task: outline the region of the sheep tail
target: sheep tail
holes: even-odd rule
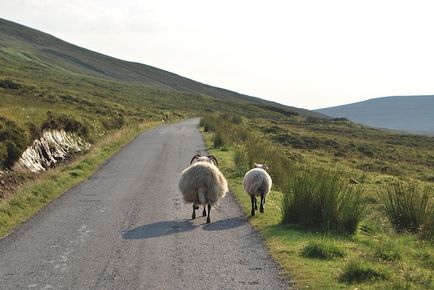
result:
[[[207,203],[206,200],[205,196],[203,191],[199,191],[198,194],[198,198],[201,204],[205,204]]]

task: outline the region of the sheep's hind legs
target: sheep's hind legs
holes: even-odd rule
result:
[[[211,204],[208,204],[208,210],[207,223],[210,223],[211,219],[210,218]]]
[[[195,219],[196,217],[196,215],[195,210],[199,208],[200,207],[196,206],[193,202],[193,207],[192,205],[193,208],[192,219]]]
[[[255,211],[256,197],[252,195],[251,196],[251,203],[252,205],[251,216],[255,216]],[[256,207],[257,209],[257,204]]]
[[[261,194],[260,212],[263,213],[264,213],[265,196],[264,192],[263,191]]]
[[[204,205],[203,211],[202,216],[203,214],[203,217],[207,216],[206,207],[206,205]]]

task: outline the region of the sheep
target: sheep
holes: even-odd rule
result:
[[[185,202],[193,204],[192,220],[196,218],[195,210],[199,209],[199,205],[204,205],[203,216],[207,216],[207,223],[210,223],[210,216],[211,206],[215,206],[218,202],[228,191],[228,184],[226,179],[217,167],[218,163],[217,158],[211,155],[207,156],[195,155],[190,162],[190,166],[182,171],[179,183],[179,188],[183,196]],[[206,205],[208,208],[208,216],[206,212]]]
[[[250,195],[251,199],[252,208],[251,212],[251,216],[255,216],[255,210],[258,210],[257,204],[257,200],[256,196],[261,195],[260,212],[262,213],[264,212],[264,208],[266,196],[269,194],[272,184],[272,180],[270,176],[266,171],[269,168],[264,164],[258,164],[254,163],[255,167],[247,172],[244,177],[243,182],[244,190]]]

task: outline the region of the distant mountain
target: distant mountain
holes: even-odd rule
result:
[[[217,99],[254,104],[268,107],[277,108],[286,112],[295,112],[301,115],[320,117],[324,117],[317,113],[308,110],[286,106],[273,102],[204,84],[148,65],[125,61],[85,49],[61,40],[48,34],[0,18],[0,47],[26,58],[26,61],[35,61],[50,68],[74,73],[80,75],[90,76],[144,86],[155,89],[159,89],[212,97]]]
[[[395,96],[371,99],[366,101],[339,106],[320,109],[315,111],[336,118],[343,117],[355,122],[367,125],[373,127],[389,129],[414,133],[429,134],[434,134],[434,95],[427,95],[423,96]]]

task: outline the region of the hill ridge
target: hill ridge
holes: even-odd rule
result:
[[[274,102],[247,95],[226,89],[217,87],[190,79],[181,75],[148,65],[119,59],[72,44],[50,34],[19,24],[0,18],[0,45],[3,47],[18,47],[23,51],[31,51],[36,57],[53,66],[67,70],[71,72],[113,80],[123,81],[155,88],[211,97],[224,100],[243,102],[275,107],[309,116],[325,117],[318,113],[304,109],[284,105]]]
[[[319,109],[314,111],[337,118],[342,117],[347,118],[352,121],[374,127],[421,134],[434,134],[434,95],[406,95],[401,96],[389,96],[369,99],[364,101],[337,106]]]

